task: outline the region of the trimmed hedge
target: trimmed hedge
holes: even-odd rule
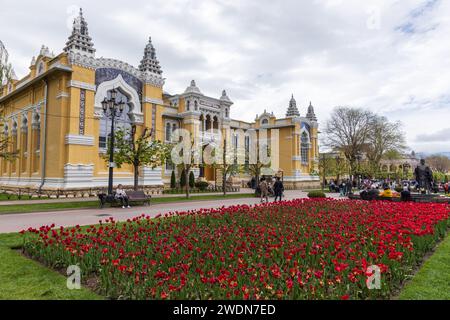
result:
[[[322,191],[311,191],[306,195],[310,198],[326,198],[326,194]]]

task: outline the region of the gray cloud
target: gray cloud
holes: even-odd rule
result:
[[[418,135],[415,140],[420,143],[423,142],[450,142],[450,128],[446,128],[441,130],[440,130],[433,133],[429,134]],[[450,149],[450,144],[448,147],[449,151]]]

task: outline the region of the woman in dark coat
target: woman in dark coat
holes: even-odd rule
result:
[[[279,197],[279,201],[282,201],[282,197],[284,190],[284,186],[279,177],[278,178],[277,176],[276,181],[273,186],[274,191],[275,195],[275,201],[274,199],[275,203]]]

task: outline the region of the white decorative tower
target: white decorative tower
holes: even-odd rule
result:
[[[72,33],[69,38],[64,49],[65,52],[78,53],[82,55],[91,57],[95,57],[95,51],[92,39],[89,35],[87,22],[84,19],[82,10],[80,7],[80,12],[78,17],[74,21],[73,26]]]
[[[149,40],[147,45],[146,46],[144,51],[144,55],[139,66],[139,70],[144,73],[153,73],[159,75],[163,74],[158,60],[156,56],[156,52],[154,47],[152,43],[151,37],[149,37]]]
[[[286,115],[286,117],[291,118],[295,117],[299,117],[300,115],[300,113],[298,109],[296,104],[296,100],[294,98],[293,93],[289,104],[289,106]]]
[[[306,118],[310,120],[310,121],[317,122],[317,118],[314,111],[314,106],[313,108],[311,101],[310,104],[308,108],[308,112],[307,113]]]

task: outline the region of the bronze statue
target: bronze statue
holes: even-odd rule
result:
[[[432,170],[426,165],[425,164],[425,160],[421,158],[420,163],[416,168],[415,171],[415,178],[419,185],[419,190],[423,190],[427,193],[429,193],[431,189],[433,177]]]

